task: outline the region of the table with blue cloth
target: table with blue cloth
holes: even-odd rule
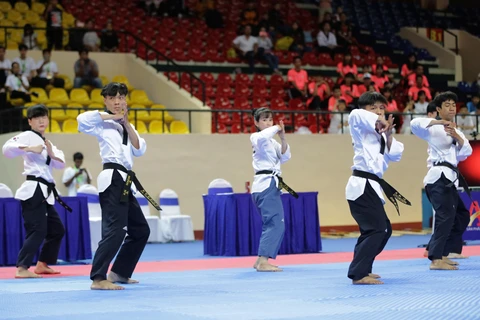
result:
[[[62,197],[65,203],[72,208],[73,212],[68,212],[65,208],[56,202],[55,207],[64,225],[66,233],[62,241],[58,259],[71,262],[90,259],[92,258],[92,254],[90,240],[90,234],[87,199],[84,197]],[[20,201],[13,198],[0,198],[0,266],[15,266],[17,257],[25,238],[25,232]],[[33,260],[37,261],[39,251]]]
[[[251,194],[233,194],[204,195],[205,224],[204,231],[204,254],[215,256],[252,256],[257,255],[262,228],[262,219],[253,201]],[[317,197],[318,192],[297,193],[300,198],[296,199],[291,195],[285,193],[281,195],[285,216],[285,235],[278,254],[316,253],[322,250],[321,244]]]

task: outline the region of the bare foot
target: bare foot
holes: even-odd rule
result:
[[[425,250],[423,256],[426,258],[428,258],[428,250]]]
[[[369,273],[369,275],[368,276],[372,278],[377,279],[381,278],[381,276],[377,274]]]
[[[60,274],[60,271],[55,270],[50,268],[46,263],[38,261],[36,266],[34,270],[35,273],[38,274]]]
[[[259,261],[257,260],[254,265],[253,268],[256,269],[257,269],[258,265],[259,265]],[[269,265],[271,265],[277,268],[278,268],[278,266],[271,264]]]
[[[385,284],[381,281],[376,279],[369,276],[367,276],[359,280],[354,280],[353,279],[352,284],[359,285],[372,285]]]
[[[259,263],[256,268],[257,271],[260,272],[279,272],[283,271],[283,270],[275,266],[268,263]]]
[[[18,267],[16,271],[15,278],[21,279],[24,278],[42,278],[41,276],[34,273],[22,267]]]
[[[91,289],[94,290],[124,290],[124,287],[116,285],[111,282],[107,280],[97,280],[92,282]]]
[[[447,258],[452,259],[468,259],[468,256],[465,256],[461,254],[455,253],[450,253],[447,257]]]
[[[448,257],[442,257],[442,260],[448,264],[451,265],[459,265],[459,263],[455,261],[450,260]]]
[[[110,271],[109,276],[108,274],[107,280],[113,283],[131,284],[135,284],[140,282],[139,281],[129,278],[123,277],[119,275],[112,271]]]
[[[451,265],[442,260],[438,259],[432,261],[430,266],[430,270],[458,270],[458,267]]]

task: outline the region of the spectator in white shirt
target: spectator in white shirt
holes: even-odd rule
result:
[[[331,27],[329,22],[324,22],[321,29],[318,33],[317,36],[317,40],[319,48],[319,52],[331,54],[333,59],[334,54],[338,51],[338,47],[337,42],[335,35],[331,32]]]
[[[248,61],[250,69],[250,72],[254,73],[254,69],[255,59],[258,54],[258,39],[251,35],[252,30],[250,26],[246,25],[244,29],[244,35],[236,37],[233,41],[233,46],[237,51],[240,56]]]
[[[277,56],[273,54],[272,49],[273,45],[271,40],[266,30],[266,28],[262,27],[259,32],[258,45],[258,55],[261,59],[265,60],[274,73],[281,74],[278,68],[279,60]]]
[[[93,31],[94,27],[94,25],[93,20],[88,20],[86,24],[86,28],[88,31],[84,34],[83,41],[84,46],[90,51],[99,51],[101,41],[100,40],[96,31]]]
[[[11,62],[10,60],[5,58],[5,48],[2,46],[0,46],[0,88],[3,88],[6,82],[7,76],[9,75],[11,68]]]
[[[24,32],[22,38],[23,44],[26,45],[29,50],[37,50],[39,49],[37,45],[37,35],[34,31],[33,26],[27,23],[24,27]]]
[[[87,169],[81,167],[83,163],[84,158],[82,153],[76,152],[73,157],[74,162],[74,166],[66,168],[63,175],[62,181],[68,189],[68,196],[73,197],[77,196],[77,190],[82,186],[86,184],[91,184],[91,177]]]
[[[341,99],[337,100],[335,108],[333,111],[336,112],[331,116],[330,125],[327,133],[334,134],[339,134],[350,133],[350,128],[348,122],[348,113],[346,110],[347,108],[345,100]]]
[[[471,139],[473,131],[475,131],[474,118],[475,116],[469,114],[467,105],[462,105],[456,118],[456,122],[457,128],[461,130],[464,134],[467,139]]]
[[[26,76],[29,81],[35,76],[36,65],[34,60],[30,57],[27,57],[27,53],[28,49],[24,44],[20,44],[19,47],[20,56],[14,59],[13,62],[17,62],[19,65],[21,74]]]
[[[32,87],[37,87],[44,88],[48,85],[52,85],[58,88],[63,88],[65,83],[63,79],[57,77],[58,75],[58,68],[56,63],[51,60],[51,51],[48,49],[43,49],[43,60],[38,61],[36,69],[38,75],[32,79],[31,83]]]
[[[26,102],[31,102],[30,94],[28,91],[29,87],[29,83],[27,77],[21,74],[20,69],[18,62],[12,62],[12,72],[7,78],[5,86],[10,93],[10,99],[22,99]]]

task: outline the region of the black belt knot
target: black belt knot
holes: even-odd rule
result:
[[[103,170],[110,169],[121,171],[127,174],[127,176],[122,192],[120,199],[120,203],[124,203],[128,202],[128,200],[132,182],[133,182],[139,192],[159,211],[161,211],[159,204],[149,195],[141,184],[135,174],[132,170],[128,170],[123,166],[119,164],[115,163],[104,163],[103,166]]]
[[[380,178],[376,175],[368,172],[357,170],[353,170],[352,176],[354,176],[363,178],[375,181],[379,183],[388,199],[392,202],[395,207],[397,211],[398,215],[400,215],[399,208],[398,204],[396,200],[398,200],[403,203],[407,205],[411,205],[411,202],[403,196],[394,188],[384,180]]]
[[[457,178],[452,182],[448,184],[447,183],[447,187],[450,187],[454,186],[455,181],[458,180],[460,185],[465,191],[469,197],[472,201],[473,202],[468,184],[463,176],[460,172],[458,168],[450,163],[443,161],[445,162],[440,162],[432,164],[435,166],[441,166],[449,168],[457,174]]]
[[[268,174],[272,174],[278,178],[279,182],[279,190],[284,189],[294,197],[297,199],[299,198],[298,194],[290,187],[284,182],[283,178],[275,173],[274,175],[274,171],[268,170],[262,170],[257,172],[256,171],[255,175]]]
[[[49,182],[43,178],[30,175],[27,175],[26,180],[31,181],[36,181],[43,184],[47,186],[47,196],[45,200],[49,197],[53,191],[54,197],[58,203],[64,207],[67,211],[71,212],[73,211],[60,197],[55,187],[55,183]]]

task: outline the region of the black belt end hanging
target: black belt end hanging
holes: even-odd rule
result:
[[[279,181],[279,190],[284,189],[295,198],[298,199],[299,197],[299,195],[290,187],[284,182],[282,177],[275,174]],[[255,173],[255,175],[268,174],[272,174],[275,172],[268,170],[262,170],[260,171]]]

